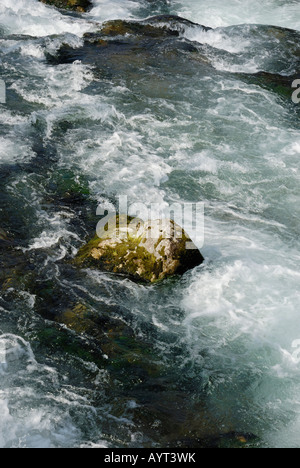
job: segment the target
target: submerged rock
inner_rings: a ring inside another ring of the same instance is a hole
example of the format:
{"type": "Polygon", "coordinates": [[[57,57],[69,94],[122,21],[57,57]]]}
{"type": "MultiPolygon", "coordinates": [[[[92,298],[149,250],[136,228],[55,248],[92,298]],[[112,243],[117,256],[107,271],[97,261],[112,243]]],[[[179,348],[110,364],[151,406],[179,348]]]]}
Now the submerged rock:
{"type": "Polygon", "coordinates": [[[78,47],[65,43],[54,53],[46,53],[48,62],[55,65],[73,63],[79,60],[84,64],[92,65],[96,75],[109,80],[122,80],[129,88],[134,84],[141,84],[150,97],[172,98],[173,92],[176,82],[165,86],[165,77],[162,86],[160,72],[156,73],[155,81],[153,77],[153,69],[162,70],[172,78],[176,69],[176,74],[190,75],[195,73],[195,62],[198,71],[200,63],[203,67],[203,74],[206,73],[207,67],[212,70],[210,63],[205,54],[199,52],[198,45],[181,37],[185,30],[192,28],[207,30],[204,26],[194,24],[183,18],[170,15],[150,17],[145,20],[118,20],[108,21],[99,26],[99,30],[85,33],[82,46],[78,47]]]}
{"type": "Polygon", "coordinates": [[[196,438],[190,438],[179,440],[174,441],[168,444],[169,447],[184,448],[199,448],[203,449],[212,448],[254,448],[258,443],[258,437],[251,433],[229,432],[214,436],[210,436],[202,439],[196,438]]]}
{"type": "Polygon", "coordinates": [[[73,11],[84,12],[88,11],[89,8],[91,8],[92,4],[90,0],[40,0],[41,2],[58,8],[71,10],[73,11]]]}
{"type": "Polygon", "coordinates": [[[8,236],[6,232],[6,231],[1,228],[0,229],[0,241],[8,241],[8,236]]]}
{"type": "MultiPolygon", "coordinates": [[[[189,21],[181,17],[170,15],[161,15],[159,16],[155,16],[143,21],[113,20],[105,22],[101,28],[100,33],[104,36],[108,36],[112,37],[117,36],[133,35],[138,36],[145,36],[157,38],[171,36],[178,36],[183,33],[186,27],[200,27],[206,31],[212,29],[189,21]]],[[[89,32],[84,36],[89,38],[89,32]]]]}
{"type": "Polygon", "coordinates": [[[109,369],[112,374],[116,375],[120,369],[126,369],[126,381],[131,384],[140,378],[157,377],[162,371],[162,367],[157,356],[149,343],[138,337],[132,328],[119,318],[112,317],[111,310],[101,312],[81,303],[78,303],[65,310],[55,318],[55,321],[64,324],[78,335],[84,335],[90,343],[93,343],[92,347],[98,361],[101,355],[102,365],[109,369]]]}
{"type": "Polygon", "coordinates": [[[260,72],[250,75],[243,74],[245,78],[246,76],[247,81],[253,84],[261,86],[263,88],[276,93],[282,97],[292,100],[292,95],[295,90],[292,86],[293,82],[298,78],[298,75],[294,75],[286,76],[283,75],[264,72],[260,72]]]}
{"type": "MultiPolygon", "coordinates": [[[[116,20],[106,22],[101,29],[101,35],[113,37],[118,36],[125,36],[126,34],[139,36],[139,35],[158,38],[170,35],[180,36],[178,32],[167,28],[159,28],[154,26],[131,21],[116,20]]],[[[89,33],[84,36],[89,38],[89,33]]]]}
{"type": "Polygon", "coordinates": [[[166,278],[176,274],[181,274],[203,263],[204,259],[200,252],[184,231],[173,220],[158,220],[144,223],[143,221],[124,216],[119,216],[110,219],[100,237],[97,236],[80,249],[75,259],[75,264],[84,267],[94,267],[121,274],[127,275],[136,279],[152,283],[166,278]]]}

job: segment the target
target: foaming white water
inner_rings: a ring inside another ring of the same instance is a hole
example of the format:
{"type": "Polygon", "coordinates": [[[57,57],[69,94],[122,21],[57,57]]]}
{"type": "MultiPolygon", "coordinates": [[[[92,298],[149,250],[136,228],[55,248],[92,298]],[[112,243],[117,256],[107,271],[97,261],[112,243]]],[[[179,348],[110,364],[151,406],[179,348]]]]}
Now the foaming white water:
{"type": "MultiPolygon", "coordinates": [[[[230,58],[231,55],[239,56],[247,55],[251,49],[253,50],[254,45],[253,37],[248,37],[240,32],[239,36],[225,29],[217,29],[206,31],[202,28],[186,28],[183,36],[191,41],[197,42],[202,45],[204,44],[208,46],[207,54],[213,66],[218,70],[234,72],[242,72],[255,73],[260,70],[262,60],[258,52],[255,57],[246,58],[241,64],[231,63],[230,58]],[[230,55],[226,54],[223,53],[227,51],[230,55]]],[[[264,56],[267,55],[267,52],[263,52],[264,56]]]]}
{"type": "MultiPolygon", "coordinates": [[[[81,91],[92,81],[92,77],[89,67],[84,66],[79,62],[75,62],[70,66],[60,66],[55,69],[48,70],[45,64],[36,63],[27,70],[35,79],[35,87],[32,89],[32,84],[29,79],[15,81],[12,86],[16,93],[29,102],[45,105],[48,109],[47,113],[48,125],[47,135],[50,136],[52,129],[51,120],[59,115],[53,115],[48,111],[52,109],[53,113],[60,113],[62,117],[68,113],[68,104],[74,108],[79,105],[82,99],[81,91]]],[[[33,119],[42,114],[43,113],[33,114],[33,119]]]]}
{"type": "MultiPolygon", "coordinates": [[[[38,383],[39,378],[43,378],[43,372],[46,382],[46,376],[47,372],[52,373],[50,369],[43,369],[37,363],[29,343],[20,337],[12,334],[5,334],[0,336],[0,350],[1,372],[0,397],[1,420],[0,425],[0,448],[17,447],[51,447],[52,445],[50,434],[51,429],[54,429],[52,419],[41,406],[34,408],[38,396],[34,389],[34,382],[38,383]],[[26,407],[26,402],[29,398],[32,404],[31,409],[26,407]],[[23,402],[21,407],[19,401],[23,402]]],[[[70,434],[75,429],[69,426],[70,434]]],[[[54,379],[56,374],[53,372],[54,379]]]]}
{"type": "Polygon", "coordinates": [[[205,31],[203,28],[186,28],[184,35],[186,38],[192,41],[196,41],[202,44],[208,44],[213,47],[226,51],[237,54],[245,51],[251,47],[251,40],[244,39],[240,37],[238,41],[236,36],[228,35],[221,29],[205,31]]]}
{"type": "Polygon", "coordinates": [[[14,164],[17,162],[22,162],[30,160],[33,156],[33,153],[30,147],[24,143],[20,141],[16,141],[15,137],[10,137],[13,135],[6,135],[6,137],[0,137],[0,164],[14,164]]]}
{"type": "Polygon", "coordinates": [[[133,18],[139,7],[139,3],[128,0],[93,0],[93,7],[89,14],[93,19],[101,22],[104,21],[114,19],[129,19],[133,18]]]}
{"type": "Polygon", "coordinates": [[[18,367],[23,365],[29,368],[28,366],[36,364],[36,362],[33,353],[29,344],[25,342],[22,338],[11,334],[5,334],[1,335],[0,346],[0,356],[1,372],[5,374],[12,367],[15,372],[18,367]]]}
{"type": "MultiPolygon", "coordinates": [[[[178,81],[167,82],[170,77],[139,80],[139,73],[115,85],[114,76],[101,81],[92,68],[79,62],[54,66],[45,63],[44,51],[53,52],[64,42],[76,47],[82,45],[82,33],[93,26],[87,19],[100,21],[118,17],[128,18],[136,14],[137,2],[115,1],[95,1],[94,9],[83,19],[73,19],[32,0],[11,2],[5,0],[0,7],[1,18],[10,32],[43,36],[47,34],[64,34],[55,38],[1,41],[3,70],[11,77],[10,92],[34,108],[29,117],[5,109],[0,119],[9,130],[0,137],[0,162],[28,162],[34,156],[26,136],[34,130],[44,143],[55,146],[57,161],[56,169],[75,169],[87,178],[92,196],[105,204],[118,195],[127,194],[129,202],[159,203],[162,208],[172,202],[205,201],[206,209],[205,266],[185,275],[174,289],[161,295],[162,288],[139,286],[129,281],[89,270],[87,283],[75,285],[85,296],[102,305],[120,306],[135,322],[136,330],[141,333],[140,323],[151,324],[164,340],[152,339],[168,364],[168,356],[189,379],[203,372],[204,386],[213,403],[220,402],[225,412],[237,413],[245,411],[244,429],[251,418],[255,420],[250,429],[259,427],[258,421],[278,421],[279,433],[265,432],[264,442],[277,445],[289,443],[281,428],[289,417],[293,422],[287,432],[296,446],[299,421],[294,417],[298,407],[299,383],[298,343],[299,279],[299,133],[280,98],[267,90],[212,71],[212,75],[203,78],[201,65],[186,77],[178,68],[178,81]],[[168,336],[175,335],[181,351],[174,359],[168,336]],[[251,402],[251,412],[242,404],[251,402]]],[[[78,419],[74,421],[70,408],[93,418],[94,411],[88,399],[77,390],[53,367],[40,365],[29,344],[17,335],[1,335],[0,340],[0,409],[4,417],[0,425],[0,446],[62,446],[103,447],[101,433],[92,441],[84,442],[78,419]]],[[[74,212],[54,206],[56,211],[48,213],[43,176],[35,179],[29,173],[16,176],[5,189],[13,196],[16,192],[37,216],[32,235],[24,252],[31,254],[58,246],[51,258],[54,262],[63,258],[79,238],[70,225],[74,212]]],[[[187,29],[187,37],[204,45],[217,70],[257,71],[264,59],[263,52],[257,61],[259,46],[243,27],[226,31],[222,29],[206,33],[200,29],[187,29]],[[236,58],[255,50],[246,63],[230,63],[230,53],[236,58]],[[214,56],[212,48],[222,53],[214,56]]],[[[272,1],[255,10],[256,2],[228,2],[206,4],[186,1],[175,13],[211,26],[222,25],[279,18],[278,2],[272,1]],[[275,14],[267,18],[267,10],[272,4],[275,14]],[[219,17],[212,17],[218,7],[219,17]]],[[[62,275],[61,283],[73,290],[76,279],[65,280],[62,275]]],[[[290,28],[298,20],[293,17],[287,24],[290,28]]],[[[291,2],[286,5],[287,16],[290,12],[291,2]]]]}
{"type": "MultiPolygon", "coordinates": [[[[127,193],[129,198],[132,202],[139,201],[147,202],[149,195],[152,203],[159,203],[163,202],[163,192],[159,187],[162,180],[166,179],[168,174],[171,170],[168,164],[163,161],[158,155],[153,152],[151,148],[147,148],[141,144],[139,133],[132,131],[129,133],[120,129],[105,139],[81,140],[80,145],[76,144],[76,153],[73,153],[81,166],[83,171],[91,175],[98,173],[101,177],[90,186],[96,192],[100,190],[101,179],[106,180],[106,193],[117,194],[127,193]],[[122,156],[125,152],[126,166],[120,167],[122,156]],[[84,162],[88,160],[88,165],[84,162]]],[[[74,139],[74,135],[70,134],[70,140],[74,139]]],[[[74,144],[70,141],[69,144],[74,144]]]]}
{"type": "Polygon", "coordinates": [[[259,0],[227,0],[229,1],[217,0],[211,3],[204,0],[186,0],[183,2],[179,0],[175,4],[175,8],[176,13],[192,21],[197,22],[206,26],[216,27],[247,23],[254,24],[264,24],[280,26],[300,30],[300,21],[299,4],[298,0],[293,0],[288,2],[277,0],[266,0],[262,2],[259,0]]]}
{"type": "Polygon", "coordinates": [[[24,34],[34,36],[45,36],[65,33],[67,32],[81,36],[87,31],[92,30],[94,26],[86,19],[71,18],[61,14],[57,9],[50,7],[36,0],[2,0],[0,6],[0,25],[10,33],[17,34],[24,34]]]}
{"type": "Polygon", "coordinates": [[[127,0],[93,0],[93,6],[91,10],[81,17],[76,18],[69,15],[65,15],[55,8],[44,4],[37,0],[2,0],[0,7],[0,24],[7,32],[17,34],[23,34],[40,37],[58,34],[70,33],[82,37],[85,32],[92,31],[99,27],[99,23],[107,20],[114,19],[134,18],[136,15],[140,6],[138,2],[127,0]]]}
{"type": "MultiPolygon", "coordinates": [[[[299,336],[300,322],[299,318],[300,296],[298,285],[300,276],[298,271],[299,253],[284,246],[266,233],[250,231],[243,232],[237,225],[233,234],[229,232],[224,224],[220,226],[208,223],[209,240],[207,244],[207,258],[213,258],[213,264],[192,275],[192,281],[183,294],[182,305],[186,314],[182,324],[185,331],[184,342],[188,344],[191,365],[197,364],[202,366],[204,376],[209,382],[212,401],[221,394],[223,400],[235,407],[234,401],[230,404],[233,381],[236,394],[242,393],[246,399],[250,396],[253,403],[249,414],[245,401],[238,404],[240,411],[248,414],[243,423],[254,415],[258,422],[268,428],[264,433],[264,441],[272,446],[299,446],[295,436],[299,429],[299,421],[296,417],[299,410],[300,372],[299,347],[299,336]],[[287,427],[283,424],[283,420],[290,413],[293,423],[287,427]],[[249,377],[249,387],[244,387],[243,374],[249,377]],[[276,427],[268,427],[268,417],[275,421],[276,427]]],[[[219,402],[213,402],[218,408],[219,402]]]]}
{"type": "Polygon", "coordinates": [[[272,73],[288,74],[297,73],[298,67],[297,51],[293,47],[287,48],[287,38],[286,34],[292,34],[291,32],[287,33],[283,33],[282,29],[277,27],[243,24],[244,25],[233,26],[206,31],[200,27],[186,27],[183,36],[189,40],[199,43],[201,48],[209,58],[213,66],[218,70],[234,72],[255,73],[262,70],[266,70],[272,73]]]}
{"type": "MultiPolygon", "coordinates": [[[[69,385],[67,377],[60,375],[55,368],[40,364],[36,360],[30,344],[19,336],[12,334],[2,334],[0,338],[0,409],[1,413],[0,426],[0,448],[50,448],[71,447],[85,445],[81,432],[73,420],[72,411],[85,417],[94,416],[94,409],[90,404],[87,398],[79,393],[69,385]]],[[[99,442],[99,446],[105,447],[104,443],[99,442]]]]}

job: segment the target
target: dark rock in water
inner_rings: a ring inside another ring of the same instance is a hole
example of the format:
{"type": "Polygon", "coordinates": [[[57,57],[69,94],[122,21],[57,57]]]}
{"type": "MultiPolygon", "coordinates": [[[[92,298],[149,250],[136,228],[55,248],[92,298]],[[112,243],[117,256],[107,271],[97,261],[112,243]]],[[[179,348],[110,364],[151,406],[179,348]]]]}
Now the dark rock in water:
{"type": "Polygon", "coordinates": [[[149,18],[145,20],[144,21],[145,24],[150,24],[159,26],[164,25],[169,28],[172,29],[176,29],[180,31],[181,33],[184,29],[184,27],[195,27],[199,28],[200,27],[206,31],[212,30],[212,28],[204,26],[181,17],[174,15],[169,15],[165,14],[167,15],[159,15],[149,18]]]}
{"type": "MultiPolygon", "coordinates": [[[[172,36],[179,36],[179,32],[168,27],[158,27],[154,25],[150,24],[141,23],[134,21],[115,20],[113,21],[109,21],[104,24],[100,31],[102,36],[108,36],[112,37],[119,36],[124,36],[127,34],[139,36],[157,37],[172,36]]],[[[86,34],[85,37],[91,37],[91,35],[86,34]]]]}
{"type": "Polygon", "coordinates": [[[55,319],[55,321],[63,324],[80,335],[84,335],[92,339],[98,351],[97,355],[104,357],[104,365],[109,368],[112,373],[117,372],[121,369],[127,369],[128,381],[136,379],[138,375],[153,377],[157,376],[161,371],[161,367],[158,362],[158,359],[151,347],[137,336],[132,329],[121,320],[110,316],[112,315],[110,311],[100,313],[82,303],[78,303],[61,312],[55,319]]]}
{"type": "Polygon", "coordinates": [[[114,20],[105,22],[97,33],[85,33],[84,38],[90,42],[100,40],[103,38],[108,38],[123,37],[127,35],[138,37],[161,38],[173,36],[179,37],[180,33],[184,32],[185,27],[201,27],[206,30],[211,29],[196,24],[182,18],[170,15],[164,15],[160,16],[156,16],[143,21],[138,21],[114,20]]]}
{"type": "Polygon", "coordinates": [[[149,282],[155,282],[176,274],[181,274],[203,263],[204,259],[199,251],[184,231],[172,220],[158,220],[144,223],[140,220],[120,216],[112,218],[106,226],[108,228],[100,238],[97,236],[80,249],[75,260],[76,265],[84,267],[94,267],[121,274],[127,275],[138,280],[149,282]]]}
{"type": "Polygon", "coordinates": [[[89,10],[91,8],[92,4],[90,0],[40,0],[41,2],[58,8],[72,10],[72,11],[85,12],[89,10]]]}
{"type": "Polygon", "coordinates": [[[256,84],[268,90],[276,93],[283,97],[287,98],[291,100],[292,99],[292,95],[295,90],[292,86],[293,82],[299,77],[297,75],[289,76],[284,76],[279,74],[275,74],[264,72],[259,72],[251,75],[247,75],[247,81],[252,82],[250,83],[256,84]]]}
{"type": "Polygon", "coordinates": [[[140,21],[124,20],[107,21],[100,26],[98,31],[85,33],[83,46],[75,48],[64,43],[54,55],[47,53],[47,61],[52,64],[69,64],[79,60],[84,64],[92,65],[96,75],[106,79],[122,79],[129,83],[137,82],[143,82],[149,91],[154,87],[158,90],[154,94],[161,97],[163,90],[167,90],[172,95],[172,86],[156,86],[156,80],[153,80],[153,68],[158,69],[162,67],[170,76],[174,76],[174,68],[178,73],[191,74],[195,73],[195,65],[202,65],[204,74],[207,67],[212,68],[207,57],[200,52],[198,45],[181,37],[186,28],[201,28],[201,26],[175,16],[166,15],[164,16],[157,16],[140,21]]]}
{"type": "Polygon", "coordinates": [[[1,228],[0,229],[0,241],[4,241],[4,242],[9,240],[7,232],[1,228]]]}
{"type": "MultiPolygon", "coordinates": [[[[47,55],[47,61],[52,64],[69,64],[79,60],[84,65],[92,65],[94,77],[112,81],[126,86],[130,89],[134,86],[139,86],[146,97],[154,98],[173,99],[176,95],[176,87],[178,83],[178,75],[189,77],[197,73],[199,77],[209,75],[213,72],[213,68],[205,54],[197,45],[181,37],[177,31],[136,22],[134,24],[129,21],[103,23],[103,30],[93,33],[87,33],[84,37],[84,42],[81,47],[74,47],[64,43],[56,53],[47,55]]],[[[89,87],[88,92],[93,92],[99,86],[104,86],[94,82],[93,91],[89,87]]]]}
{"type": "Polygon", "coordinates": [[[21,251],[17,250],[12,246],[12,242],[8,240],[0,240],[0,292],[4,293],[9,290],[20,291],[25,290],[29,290],[34,281],[34,273],[31,265],[28,260],[21,251]]]}
{"type": "Polygon", "coordinates": [[[169,447],[184,448],[203,448],[250,448],[254,447],[258,440],[258,438],[253,434],[249,433],[245,433],[229,432],[231,433],[226,433],[201,439],[197,438],[190,438],[179,440],[169,444],[169,447]]]}
{"type": "MultiPolygon", "coordinates": [[[[105,22],[100,31],[103,36],[123,36],[127,34],[142,35],[152,37],[178,36],[184,31],[185,27],[200,27],[207,31],[211,29],[192,22],[183,18],[171,15],[159,15],[161,16],[156,16],[143,21],[132,21],[116,20],[105,22]]],[[[88,35],[84,36],[88,38],[88,35]]]]}
{"type": "Polygon", "coordinates": [[[237,74],[247,82],[261,87],[291,101],[292,101],[292,95],[295,89],[292,85],[294,81],[299,78],[298,72],[300,64],[300,35],[299,31],[279,27],[263,25],[250,27],[251,35],[255,40],[259,39],[261,46],[265,52],[266,57],[269,57],[268,62],[263,62],[261,71],[252,74],[244,73],[237,74]]]}

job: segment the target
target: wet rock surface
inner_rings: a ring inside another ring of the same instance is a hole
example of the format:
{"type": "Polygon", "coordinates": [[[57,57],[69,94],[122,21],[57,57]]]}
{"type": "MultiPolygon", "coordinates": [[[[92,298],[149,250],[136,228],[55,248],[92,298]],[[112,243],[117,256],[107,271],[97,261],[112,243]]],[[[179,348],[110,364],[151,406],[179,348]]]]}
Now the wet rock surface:
{"type": "MultiPolygon", "coordinates": [[[[179,73],[186,74],[195,72],[210,76],[213,69],[213,64],[207,53],[206,46],[185,38],[186,31],[201,31],[208,34],[213,29],[203,25],[197,24],[180,17],[171,15],[160,15],[139,21],[125,20],[115,20],[105,22],[99,27],[99,31],[84,34],[84,46],[74,49],[67,45],[63,45],[55,56],[48,55],[48,62],[55,64],[72,63],[77,60],[96,67],[95,73],[101,77],[116,78],[126,73],[126,80],[134,80],[138,78],[136,72],[137,66],[142,71],[157,65],[162,65],[166,69],[177,69],[180,63],[179,73]]],[[[259,71],[255,73],[227,72],[224,74],[238,76],[241,80],[263,88],[278,94],[282,98],[291,99],[293,91],[292,82],[299,77],[293,68],[288,73],[283,69],[286,63],[283,59],[278,61],[278,73],[259,71]]],[[[261,26],[259,32],[268,35],[270,39],[270,48],[273,44],[283,49],[286,43],[291,43],[290,54],[297,70],[299,66],[300,49],[295,46],[300,37],[299,32],[278,27],[261,26]]],[[[256,27],[253,25],[253,34],[257,34],[256,27]]],[[[229,54],[224,50],[224,57],[229,54]]],[[[215,69],[216,74],[221,73],[215,69]]]]}
{"type": "Polygon", "coordinates": [[[177,274],[181,274],[203,263],[204,258],[183,229],[171,220],[158,220],[145,222],[135,219],[122,216],[110,220],[107,231],[103,231],[103,238],[97,236],[79,250],[75,260],[75,265],[83,267],[95,267],[116,273],[129,275],[130,277],[152,283],[177,274]]]}
{"type": "Polygon", "coordinates": [[[54,6],[61,9],[65,9],[80,12],[85,12],[89,10],[92,6],[92,2],[89,0],[40,0],[41,2],[51,6],[54,6]]]}

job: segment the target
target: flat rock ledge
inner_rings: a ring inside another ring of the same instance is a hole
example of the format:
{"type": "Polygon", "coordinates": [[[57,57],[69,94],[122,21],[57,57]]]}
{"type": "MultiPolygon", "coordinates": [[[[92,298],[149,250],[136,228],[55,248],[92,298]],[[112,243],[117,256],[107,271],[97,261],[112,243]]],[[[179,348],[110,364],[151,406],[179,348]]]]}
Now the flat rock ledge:
{"type": "Polygon", "coordinates": [[[94,268],[125,275],[137,280],[153,283],[175,275],[180,275],[202,264],[204,260],[203,256],[182,228],[171,220],[159,220],[144,222],[138,219],[125,216],[111,217],[105,226],[97,231],[98,235],[81,248],[74,260],[75,265],[85,268],[94,268]]]}

